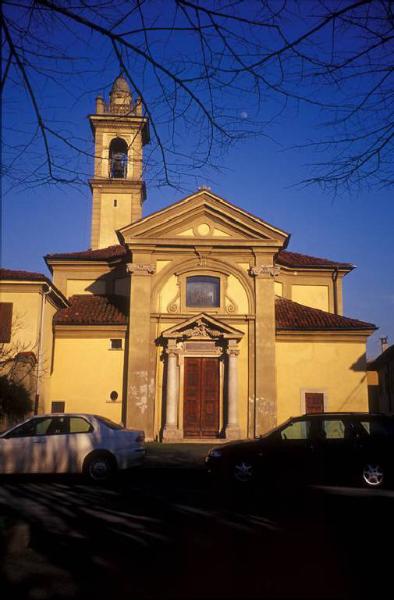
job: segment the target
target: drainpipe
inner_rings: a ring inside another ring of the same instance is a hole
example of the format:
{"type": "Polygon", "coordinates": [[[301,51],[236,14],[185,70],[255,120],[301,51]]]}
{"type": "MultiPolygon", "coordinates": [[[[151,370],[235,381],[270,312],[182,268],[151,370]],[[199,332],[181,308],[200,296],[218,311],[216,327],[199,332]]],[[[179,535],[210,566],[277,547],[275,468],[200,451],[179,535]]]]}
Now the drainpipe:
{"type": "Polygon", "coordinates": [[[42,362],[43,341],[44,333],[44,317],[45,311],[46,297],[52,290],[50,286],[46,286],[48,287],[47,291],[42,290],[41,295],[42,295],[41,304],[40,326],[39,331],[37,359],[36,370],[36,386],[34,408],[34,415],[37,415],[38,413],[40,394],[40,378],[42,362]]]}
{"type": "Polygon", "coordinates": [[[338,269],[336,266],[332,274],[333,286],[333,294],[334,310],[334,314],[338,314],[338,294],[337,285],[338,273],[338,269]]]}

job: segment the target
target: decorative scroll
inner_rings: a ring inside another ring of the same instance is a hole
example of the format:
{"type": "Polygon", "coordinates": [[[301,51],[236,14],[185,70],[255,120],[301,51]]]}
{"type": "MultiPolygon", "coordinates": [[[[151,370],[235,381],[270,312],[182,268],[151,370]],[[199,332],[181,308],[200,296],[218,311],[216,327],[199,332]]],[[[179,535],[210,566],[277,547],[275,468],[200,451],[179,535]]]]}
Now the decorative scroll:
{"type": "Polygon", "coordinates": [[[171,313],[175,313],[179,312],[180,292],[178,291],[174,298],[168,303],[167,308],[167,312],[171,313]]]}
{"type": "Polygon", "coordinates": [[[154,265],[152,264],[132,263],[128,265],[128,272],[135,274],[142,275],[150,275],[155,273],[156,269],[154,265]]]}
{"type": "Polygon", "coordinates": [[[274,266],[264,265],[260,265],[258,266],[254,266],[250,267],[249,272],[251,276],[267,278],[273,278],[277,277],[280,273],[280,267],[275,265],[274,266]]]}

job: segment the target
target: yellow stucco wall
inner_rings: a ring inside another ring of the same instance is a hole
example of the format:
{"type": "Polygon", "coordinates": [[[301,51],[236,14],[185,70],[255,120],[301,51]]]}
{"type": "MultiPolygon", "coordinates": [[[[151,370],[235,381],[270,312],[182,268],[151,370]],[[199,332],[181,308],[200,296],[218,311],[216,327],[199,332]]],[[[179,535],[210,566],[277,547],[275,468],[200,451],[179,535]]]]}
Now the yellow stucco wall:
{"type": "Polygon", "coordinates": [[[226,293],[232,301],[234,301],[238,309],[237,313],[246,314],[249,312],[249,307],[248,298],[245,290],[241,282],[233,275],[229,275],[227,279],[227,286],[226,293]]]}
{"type": "Polygon", "coordinates": [[[124,193],[118,192],[106,193],[102,192],[101,197],[100,237],[99,239],[100,247],[104,247],[117,244],[119,241],[115,231],[131,221],[131,197],[130,193],[124,193]],[[114,206],[114,200],[116,200],[116,206],[114,206]]]}
{"type": "MultiPolygon", "coordinates": [[[[35,356],[39,357],[39,339],[41,323],[42,298],[40,285],[32,284],[13,284],[0,288],[0,302],[11,302],[13,306],[11,343],[4,345],[4,352],[10,351],[10,358],[21,352],[34,352],[35,356]]],[[[43,412],[45,404],[48,398],[52,358],[53,339],[52,326],[53,317],[57,309],[49,297],[45,295],[43,332],[41,349],[40,364],[35,366],[25,383],[33,396],[38,392],[40,397],[39,412],[43,412]],[[37,386],[37,375],[39,379],[37,386]]]]}
{"type": "Polygon", "coordinates": [[[326,311],[329,311],[329,290],[328,286],[318,285],[291,285],[291,299],[296,302],[301,304],[326,311]]]}
{"type": "Polygon", "coordinates": [[[13,303],[12,326],[12,333],[11,344],[18,347],[20,351],[37,351],[37,347],[41,306],[41,296],[39,292],[39,285],[35,291],[26,291],[26,285],[15,286],[15,290],[11,291],[6,291],[0,288],[0,302],[13,303]]]}
{"type": "MultiPolygon", "coordinates": [[[[157,303],[156,307],[157,312],[168,312],[167,308],[170,302],[174,302],[179,292],[180,288],[178,284],[178,277],[175,275],[171,275],[164,283],[159,292],[157,296],[157,303]]],[[[179,297],[176,302],[179,307],[179,297]]]]}
{"type": "Polygon", "coordinates": [[[276,296],[283,296],[283,284],[279,282],[275,281],[274,284],[274,292],[276,296]]]}
{"type": "Polygon", "coordinates": [[[326,411],[368,411],[368,397],[365,367],[365,354],[366,348],[364,342],[348,342],[340,341],[326,342],[306,341],[278,341],[276,345],[277,375],[278,405],[278,424],[289,417],[302,414],[303,410],[302,397],[302,391],[320,391],[326,394],[326,411]]]}
{"type": "MultiPolygon", "coordinates": [[[[109,350],[110,337],[125,337],[117,333],[106,338],[96,337],[91,333],[91,337],[59,338],[55,340],[54,369],[51,380],[51,401],[65,401],[65,412],[82,412],[98,414],[109,418],[117,422],[121,421],[121,403],[123,391],[124,350],[109,350]],[[118,399],[115,403],[110,400],[110,393],[114,390],[118,392],[118,399]]],[[[46,406],[47,410],[50,410],[50,406],[46,406]]]]}
{"type": "Polygon", "coordinates": [[[105,294],[106,288],[104,281],[98,281],[86,279],[67,279],[66,294],[68,298],[75,294],[105,294]]]}

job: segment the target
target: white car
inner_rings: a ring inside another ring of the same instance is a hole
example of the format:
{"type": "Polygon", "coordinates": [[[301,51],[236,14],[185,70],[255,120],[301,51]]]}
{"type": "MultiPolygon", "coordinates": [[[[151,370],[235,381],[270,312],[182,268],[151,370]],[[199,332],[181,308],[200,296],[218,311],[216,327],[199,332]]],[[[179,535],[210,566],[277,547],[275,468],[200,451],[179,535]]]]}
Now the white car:
{"type": "Polygon", "coordinates": [[[15,474],[38,473],[83,473],[96,481],[106,480],[117,470],[125,469],[142,464],[146,453],[144,431],[127,429],[101,416],[86,414],[50,414],[32,417],[8,430],[0,435],[0,473],[15,474]]]}

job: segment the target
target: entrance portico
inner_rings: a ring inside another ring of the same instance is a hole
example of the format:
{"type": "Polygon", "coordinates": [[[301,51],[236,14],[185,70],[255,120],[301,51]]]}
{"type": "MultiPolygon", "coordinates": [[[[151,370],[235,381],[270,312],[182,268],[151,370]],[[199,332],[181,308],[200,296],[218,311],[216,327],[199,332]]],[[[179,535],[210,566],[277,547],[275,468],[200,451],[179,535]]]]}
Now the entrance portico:
{"type": "Polygon", "coordinates": [[[201,313],[163,332],[159,341],[163,347],[166,367],[164,371],[165,384],[165,421],[162,433],[163,441],[171,441],[192,438],[202,438],[225,437],[230,440],[240,438],[240,430],[238,416],[238,345],[243,335],[242,332],[204,313],[201,313]]]}

